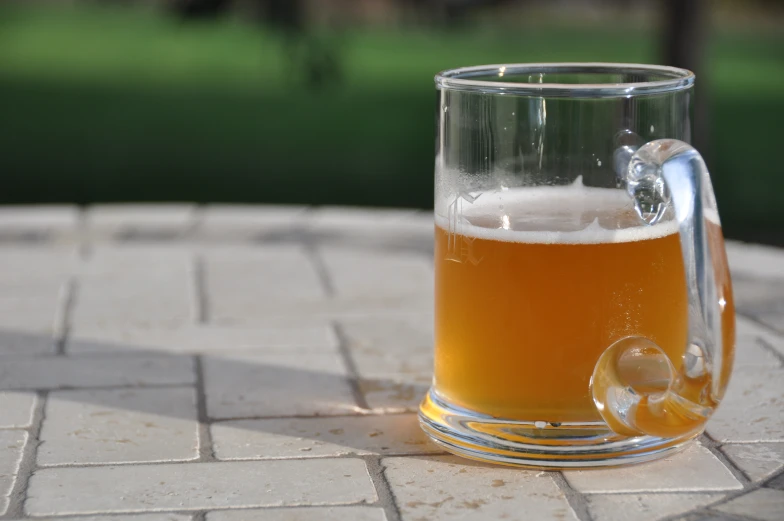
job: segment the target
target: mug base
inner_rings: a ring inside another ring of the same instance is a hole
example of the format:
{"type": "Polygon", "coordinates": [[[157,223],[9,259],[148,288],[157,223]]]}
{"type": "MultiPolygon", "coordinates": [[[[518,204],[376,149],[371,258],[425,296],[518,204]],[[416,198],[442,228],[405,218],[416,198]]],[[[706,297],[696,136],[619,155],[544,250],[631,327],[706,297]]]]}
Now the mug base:
{"type": "Polygon", "coordinates": [[[662,438],[651,436],[628,437],[613,433],[604,422],[579,422],[549,423],[542,421],[530,421],[508,420],[483,415],[452,405],[441,398],[431,389],[422,402],[419,413],[420,425],[428,436],[444,449],[457,455],[480,461],[514,466],[549,470],[616,467],[646,462],[668,456],[682,450],[690,440],[698,436],[702,431],[693,432],[678,438],[662,438]]]}

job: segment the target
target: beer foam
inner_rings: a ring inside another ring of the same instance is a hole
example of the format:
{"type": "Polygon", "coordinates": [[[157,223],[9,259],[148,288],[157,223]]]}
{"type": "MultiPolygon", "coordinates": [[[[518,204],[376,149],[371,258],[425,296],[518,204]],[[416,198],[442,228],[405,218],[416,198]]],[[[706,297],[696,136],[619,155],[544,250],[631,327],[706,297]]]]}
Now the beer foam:
{"type": "MultiPolygon", "coordinates": [[[[654,225],[646,225],[641,222],[634,209],[632,199],[622,190],[582,186],[580,181],[568,186],[545,186],[505,189],[477,194],[454,201],[449,205],[439,205],[441,211],[436,211],[436,225],[445,230],[450,230],[458,234],[477,238],[509,242],[551,244],[591,244],[631,242],[656,239],[678,233],[678,223],[667,213],[662,221],[654,225]]],[[[706,212],[706,218],[713,221],[711,213],[706,212]]]]}

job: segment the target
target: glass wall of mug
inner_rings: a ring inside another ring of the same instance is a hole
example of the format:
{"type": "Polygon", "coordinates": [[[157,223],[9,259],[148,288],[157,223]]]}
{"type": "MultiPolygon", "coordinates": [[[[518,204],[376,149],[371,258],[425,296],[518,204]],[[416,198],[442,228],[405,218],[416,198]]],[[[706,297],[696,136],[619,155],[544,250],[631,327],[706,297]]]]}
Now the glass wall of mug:
{"type": "Polygon", "coordinates": [[[662,166],[695,151],[689,147],[694,76],[689,71],[657,66],[592,64],[537,64],[478,67],[447,71],[436,78],[439,91],[435,181],[435,370],[433,387],[421,406],[420,419],[427,433],[447,449],[465,456],[504,463],[546,467],[599,466],[644,461],[672,452],[698,434],[723,393],[731,369],[734,332],[732,297],[717,209],[707,174],[684,159],[697,183],[696,208],[688,209],[687,188],[673,186],[664,179],[662,166]],[[709,263],[711,293],[695,313],[691,286],[696,262],[709,263]],[[705,364],[695,378],[682,377],[695,356],[705,364]],[[707,327],[698,312],[712,313],[707,327]],[[699,226],[687,228],[689,217],[699,226]],[[676,194],[686,201],[678,208],[676,194]]]}

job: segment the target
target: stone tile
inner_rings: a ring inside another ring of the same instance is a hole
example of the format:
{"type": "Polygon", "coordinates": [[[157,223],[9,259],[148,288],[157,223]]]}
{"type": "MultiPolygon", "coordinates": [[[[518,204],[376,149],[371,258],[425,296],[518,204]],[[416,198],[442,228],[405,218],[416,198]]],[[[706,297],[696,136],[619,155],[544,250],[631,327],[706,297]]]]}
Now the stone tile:
{"type": "Polygon", "coordinates": [[[204,210],[197,231],[198,237],[214,241],[249,240],[258,240],[291,234],[301,229],[306,224],[307,208],[303,206],[247,205],[209,205],[204,210]]]}
{"type": "Polygon", "coordinates": [[[0,515],[4,514],[7,507],[7,499],[12,490],[21,461],[24,448],[28,438],[27,432],[20,430],[11,430],[7,431],[0,431],[0,515]]]}
{"type": "Polygon", "coordinates": [[[209,301],[210,320],[221,323],[242,324],[254,324],[266,317],[284,315],[307,315],[309,309],[325,307],[326,294],[313,264],[302,246],[282,245],[260,247],[230,248],[209,251],[204,255],[206,284],[209,301]]]}
{"type": "Polygon", "coordinates": [[[699,513],[689,514],[684,517],[678,518],[678,521],[738,521],[736,517],[731,517],[727,515],[721,513],[715,512],[697,512],[699,513]]]}
{"type": "Polygon", "coordinates": [[[756,244],[744,243],[733,241],[727,241],[725,245],[730,266],[733,276],[751,276],[759,278],[784,280],[784,250],[778,248],[756,244]]]}
{"type": "MultiPolygon", "coordinates": [[[[79,516],[65,518],[69,521],[191,521],[192,516],[180,514],[138,514],[140,515],[98,516],[79,516]]],[[[36,517],[34,521],[63,521],[63,517],[36,517]]]]}
{"type": "Polygon", "coordinates": [[[753,321],[741,316],[736,316],[736,336],[735,367],[747,365],[755,366],[774,367],[781,365],[780,359],[770,350],[777,351],[784,357],[784,336],[777,335],[753,321]]]}
{"type": "Polygon", "coordinates": [[[180,353],[219,353],[236,351],[261,352],[277,351],[286,352],[336,352],[338,344],[334,329],[327,321],[300,322],[299,324],[282,324],[254,327],[227,327],[207,325],[190,325],[175,329],[165,328],[80,326],[71,331],[66,348],[68,353],[131,351],[180,353]]]}
{"type": "Polygon", "coordinates": [[[116,204],[114,205],[96,205],[89,208],[86,213],[86,224],[88,233],[94,236],[109,236],[120,239],[148,238],[153,239],[173,239],[185,234],[195,223],[195,206],[191,205],[161,204],[116,204]]]}
{"type": "Polygon", "coordinates": [[[784,491],[768,489],[763,488],[756,490],[713,508],[721,512],[749,517],[763,521],[781,521],[784,514],[784,491]]]}
{"type": "Polygon", "coordinates": [[[784,370],[778,368],[748,367],[736,367],[733,372],[727,392],[718,409],[707,425],[707,430],[711,437],[722,442],[784,442],[784,370]]]}
{"type": "Polygon", "coordinates": [[[331,272],[334,265],[340,265],[338,274],[329,280],[335,295],[328,296],[327,291],[316,270],[316,260],[309,258],[302,246],[277,244],[248,248],[229,248],[205,253],[206,279],[209,299],[210,321],[227,324],[256,324],[279,317],[321,317],[384,316],[432,314],[432,271],[427,260],[421,255],[404,255],[396,253],[368,253],[361,250],[333,250],[325,255],[325,262],[331,272]]]}
{"type": "Polygon", "coordinates": [[[363,460],[343,458],[278,461],[165,464],[42,469],[31,477],[25,509],[28,515],[37,516],[103,512],[110,513],[156,511],[173,511],[272,506],[329,505],[371,502],[378,500],[363,460]]]}
{"type": "MultiPolygon", "coordinates": [[[[770,328],[778,332],[779,334],[784,335],[784,308],[779,311],[767,313],[759,313],[755,314],[755,318],[770,328]]],[[[782,294],[784,294],[784,286],[782,289],[782,294]]],[[[782,352],[779,348],[780,354],[782,352]]]]}
{"type": "Polygon", "coordinates": [[[213,423],[212,428],[213,442],[217,458],[222,460],[237,459],[266,459],[337,456],[352,454],[364,455],[377,454],[387,455],[432,452],[442,452],[439,448],[429,441],[419,426],[417,416],[413,415],[402,415],[252,420],[213,423]]]}
{"type": "Polygon", "coordinates": [[[190,357],[157,355],[133,356],[117,355],[107,356],[86,355],[82,356],[58,357],[51,356],[41,357],[9,357],[0,363],[0,389],[9,390],[84,388],[112,386],[149,386],[173,384],[192,384],[195,379],[193,361],[190,357]]]}
{"type": "Polygon", "coordinates": [[[36,394],[31,392],[0,392],[0,428],[25,428],[31,425],[34,408],[37,401],[36,394]]]}
{"type": "Polygon", "coordinates": [[[564,475],[572,487],[585,494],[620,492],[706,492],[741,489],[742,485],[710,451],[698,443],[693,443],[681,452],[658,461],[646,463],[642,466],[634,466],[617,469],[576,471],[565,471],[564,475]]]}
{"type": "Polygon", "coordinates": [[[0,355],[34,355],[54,353],[56,349],[56,339],[62,335],[64,330],[64,320],[63,311],[65,303],[65,289],[61,294],[55,293],[48,297],[29,297],[5,298],[0,295],[0,355]]]}
{"type": "Polygon", "coordinates": [[[780,474],[775,477],[766,483],[765,486],[769,488],[773,488],[779,490],[784,490],[784,474],[780,474]]]}
{"type": "Polygon", "coordinates": [[[627,521],[632,519],[636,521],[655,521],[667,517],[687,512],[719,500],[725,496],[722,494],[613,494],[609,495],[588,495],[588,508],[594,521],[627,521]]]}
{"type": "Polygon", "coordinates": [[[101,326],[177,327],[196,321],[196,299],[194,261],[186,251],[165,247],[104,247],[96,249],[92,258],[84,265],[80,278],[80,284],[72,321],[75,328],[84,325],[101,326]]]}
{"type": "Polygon", "coordinates": [[[329,245],[351,245],[380,250],[411,251],[421,254],[432,254],[434,225],[432,212],[425,212],[413,210],[355,208],[344,207],[319,207],[310,212],[307,231],[311,239],[320,244],[329,245]]]}
{"type": "Polygon", "coordinates": [[[26,205],[24,206],[0,206],[0,239],[11,240],[49,240],[56,238],[72,237],[76,234],[79,213],[77,207],[62,205],[26,205]]]}
{"type": "Polygon", "coordinates": [[[372,302],[377,300],[415,302],[424,300],[432,304],[434,280],[433,275],[432,262],[420,255],[402,252],[398,253],[369,251],[360,249],[323,247],[319,251],[330,275],[338,298],[350,299],[357,302],[372,302]]]}
{"type": "Polygon", "coordinates": [[[71,275],[75,272],[78,259],[75,248],[30,247],[26,248],[3,246],[0,249],[0,295],[4,299],[10,298],[55,297],[71,275]]]}
{"type": "Polygon", "coordinates": [[[767,478],[784,467],[784,443],[755,443],[753,444],[726,444],[721,449],[723,453],[753,481],[757,481],[767,478]]]}
{"type": "Polygon", "coordinates": [[[227,354],[220,357],[208,356],[204,358],[205,383],[208,415],[217,419],[277,416],[346,414],[358,410],[348,383],[345,367],[339,355],[326,353],[313,353],[306,356],[294,353],[268,353],[264,354],[227,354]]]}
{"type": "MultiPolygon", "coordinates": [[[[733,275],[733,292],[736,309],[739,313],[751,316],[766,323],[763,318],[773,319],[784,316],[784,280],[764,278],[755,278],[742,275],[733,275]]],[[[781,332],[784,321],[776,324],[767,324],[781,332]]]]}
{"type": "Polygon", "coordinates": [[[214,512],[207,513],[206,521],[387,521],[383,509],[377,507],[359,506],[350,506],[348,507],[327,507],[272,509],[254,510],[241,510],[214,512]]]}
{"type": "Polygon", "coordinates": [[[418,375],[397,375],[387,378],[362,378],[359,382],[359,387],[369,407],[376,412],[381,413],[414,412],[418,410],[419,405],[430,387],[432,382],[432,376],[418,375]]]}
{"type": "Polygon", "coordinates": [[[578,520],[565,497],[548,474],[480,464],[452,456],[435,456],[411,458],[385,458],[382,464],[404,521],[427,519],[432,521],[459,519],[463,520],[518,519],[523,511],[527,519],[544,519],[578,520]]]}
{"type": "Polygon", "coordinates": [[[429,378],[433,371],[433,316],[424,316],[392,318],[369,317],[344,320],[340,322],[350,350],[359,373],[364,377],[394,377],[401,375],[429,378]]]}
{"type": "Polygon", "coordinates": [[[184,461],[198,458],[198,427],[195,390],[191,388],[167,388],[163,389],[139,389],[60,391],[49,393],[40,438],[42,442],[38,451],[38,464],[45,466],[54,465],[184,461]]]}
{"type": "Polygon", "coordinates": [[[434,227],[432,213],[426,213],[411,209],[393,209],[326,206],[313,208],[309,216],[308,224],[311,230],[338,233],[354,233],[358,232],[377,233],[397,232],[406,227],[418,228],[432,235],[434,227]]]}

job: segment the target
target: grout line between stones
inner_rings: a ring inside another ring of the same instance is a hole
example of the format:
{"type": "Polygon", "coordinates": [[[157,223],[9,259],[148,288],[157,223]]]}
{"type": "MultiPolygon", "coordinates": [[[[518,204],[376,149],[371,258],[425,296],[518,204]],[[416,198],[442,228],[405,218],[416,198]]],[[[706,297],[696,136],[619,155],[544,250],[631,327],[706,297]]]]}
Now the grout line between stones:
{"type": "Polygon", "coordinates": [[[401,514],[395,497],[385,473],[385,468],[381,462],[382,456],[365,456],[363,459],[366,465],[368,473],[377,494],[379,504],[384,510],[387,521],[401,521],[401,514]]]}
{"type": "Polygon", "coordinates": [[[763,338],[757,338],[757,343],[765,350],[775,357],[779,364],[779,367],[784,367],[784,355],[774,348],[773,345],[763,338]]]}
{"type": "Polygon", "coordinates": [[[82,468],[95,468],[162,465],[180,465],[219,462],[223,463],[244,462],[256,462],[261,463],[277,461],[299,461],[351,459],[380,458],[394,457],[399,458],[411,458],[449,455],[442,451],[427,451],[425,452],[392,452],[385,454],[369,454],[361,455],[354,453],[318,456],[299,456],[268,458],[263,459],[250,457],[246,458],[219,459],[214,457],[208,461],[200,458],[195,458],[187,460],[134,461],[122,462],[76,463],[65,463],[49,465],[36,465],[35,470],[82,468]]]}
{"type": "Polygon", "coordinates": [[[573,488],[568,482],[561,471],[548,472],[551,476],[556,485],[564,495],[568,503],[580,521],[593,521],[588,506],[588,502],[586,496],[573,488]]]}
{"type": "Polygon", "coordinates": [[[29,482],[36,469],[36,462],[42,424],[45,417],[45,407],[48,396],[48,391],[38,391],[31,425],[27,430],[28,438],[24,448],[18,471],[9,498],[9,503],[5,515],[0,515],[0,519],[12,519],[25,517],[24,506],[27,496],[29,482]]]}
{"type": "Polygon", "coordinates": [[[312,241],[306,239],[304,246],[306,255],[312,264],[326,296],[330,298],[335,296],[335,288],[325,264],[312,241]]]}
{"type": "Polygon", "coordinates": [[[87,212],[88,208],[85,206],[79,206],[76,229],[77,237],[77,252],[80,260],[85,261],[92,255],[92,249],[93,247],[90,239],[90,235],[87,212]]]}
{"type": "Polygon", "coordinates": [[[337,322],[333,322],[332,325],[336,336],[338,340],[338,349],[347,370],[349,382],[352,394],[358,407],[365,411],[367,411],[371,409],[361,389],[360,383],[360,379],[356,364],[350,351],[348,339],[342,328],[337,322]]]}
{"type": "Polygon", "coordinates": [[[722,444],[713,439],[709,434],[703,433],[700,437],[699,442],[715,456],[719,459],[724,466],[728,469],[739,482],[743,485],[744,489],[753,484],[752,480],[737,466],[729,459],[723,451],[721,451],[722,444]]]}
{"type": "Polygon", "coordinates": [[[212,438],[207,411],[206,392],[205,390],[203,365],[201,355],[194,357],[194,368],[196,376],[196,382],[195,382],[198,425],[199,457],[198,462],[212,462],[217,461],[214,451],[212,438]]]}
{"type": "Polygon", "coordinates": [[[769,333],[775,336],[780,337],[784,337],[784,334],[783,334],[774,328],[765,323],[761,321],[753,314],[742,311],[736,311],[736,314],[745,318],[753,322],[758,326],[765,330],[769,333]]]}
{"type": "Polygon", "coordinates": [[[58,298],[57,311],[57,315],[55,319],[55,329],[56,333],[55,346],[55,356],[64,356],[67,342],[71,327],[71,318],[74,308],[77,296],[78,284],[75,277],[70,277],[66,283],[58,298]]]}
{"type": "Polygon", "coordinates": [[[207,274],[204,259],[200,256],[195,256],[193,262],[193,273],[194,295],[195,319],[198,324],[205,324],[209,322],[209,301],[207,296],[206,281],[207,274]]]}
{"type": "Polygon", "coordinates": [[[720,511],[712,510],[715,507],[729,502],[739,497],[744,496],[754,491],[765,487],[766,484],[780,475],[784,474],[784,468],[768,477],[755,483],[751,480],[725,455],[721,449],[724,445],[712,439],[708,434],[703,434],[699,441],[718,458],[733,475],[740,481],[743,486],[741,490],[716,491],[714,492],[725,493],[724,497],[708,505],[703,506],[696,509],[663,518],[661,521],[673,521],[683,519],[689,516],[702,513],[720,513],[720,515],[736,519],[752,519],[754,518],[735,515],[731,515],[720,511]]]}

